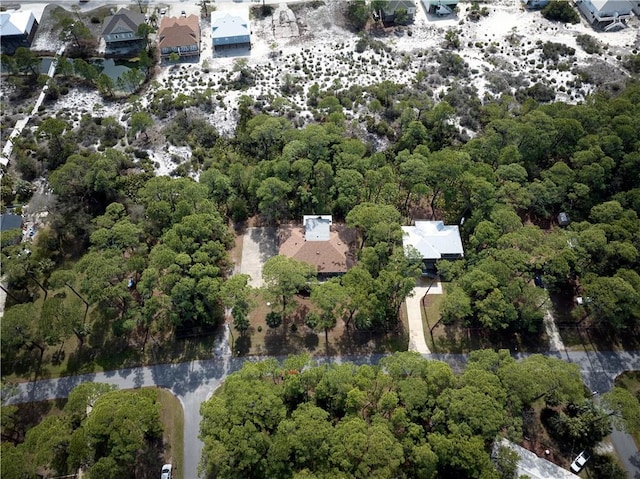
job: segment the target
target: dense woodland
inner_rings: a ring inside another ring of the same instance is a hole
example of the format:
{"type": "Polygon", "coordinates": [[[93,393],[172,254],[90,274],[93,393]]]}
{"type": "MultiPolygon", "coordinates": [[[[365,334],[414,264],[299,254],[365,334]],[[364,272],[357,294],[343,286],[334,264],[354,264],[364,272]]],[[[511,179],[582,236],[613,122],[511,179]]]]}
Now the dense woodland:
{"type": "MultiPolygon", "coordinates": [[[[241,279],[233,288],[224,286],[231,270],[232,225],[256,215],[264,225],[297,220],[307,212],[326,211],[358,230],[358,264],[340,279],[318,287],[338,296],[343,307],[325,314],[346,317],[350,327],[386,331],[397,327],[399,306],[414,284],[417,264],[402,253],[400,225],[419,217],[462,223],[465,260],[439,264],[440,276],[449,282],[442,321],[502,331],[536,333],[542,325],[544,293],[533,285],[532,277],[539,273],[548,288],[589,297],[589,304],[575,308],[574,314],[605,330],[634,331],[640,317],[640,277],[638,270],[640,187],[640,88],[634,83],[615,95],[595,94],[581,105],[522,103],[508,97],[473,108],[483,130],[472,139],[463,138],[454,121],[464,111],[445,100],[435,105],[411,88],[385,83],[358,92],[380,103],[391,140],[388,149],[374,152],[358,125],[347,121],[341,106],[355,90],[318,93],[318,121],[297,129],[288,118],[258,112],[262,103],[243,97],[236,136],[228,140],[218,136],[214,127],[199,117],[197,108],[155,99],[146,111],[134,102],[128,109],[130,145],[122,148],[124,128],[109,118],[83,118],[74,130],[66,120],[50,116],[39,124],[34,135],[21,138],[15,162],[25,180],[44,169],[56,198],[49,225],[26,252],[23,244],[3,246],[2,268],[9,281],[10,301],[2,323],[3,357],[14,360],[26,351],[41,353],[75,334],[81,346],[89,343],[96,327],[142,348],[148,340],[161,341],[178,328],[219,324],[225,308],[236,309],[238,330],[246,328],[249,289],[241,279]],[[177,169],[176,174],[201,169],[198,182],[188,177],[156,177],[140,146],[156,115],[170,115],[161,132],[171,144],[188,144],[193,152],[192,162],[177,169]],[[562,210],[574,220],[567,228],[558,228],[555,217],[562,210]]],[[[8,204],[20,190],[11,188],[11,176],[3,185],[3,198],[8,204]]]]}
{"type": "Polygon", "coordinates": [[[92,479],[125,478],[154,478],[158,476],[163,454],[162,425],[160,418],[160,406],[157,400],[157,391],[149,389],[130,391],[119,391],[106,384],[87,383],[77,386],[70,394],[68,400],[59,413],[46,416],[41,422],[24,431],[24,411],[21,415],[17,406],[2,406],[2,477],[8,479],[23,479],[39,477],[63,476],[67,474],[75,474],[81,467],[92,479]]]}
{"type": "MultiPolygon", "coordinates": [[[[400,226],[416,219],[438,219],[462,227],[465,260],[439,263],[438,272],[447,289],[441,312],[443,324],[534,336],[540,332],[548,294],[532,282],[538,275],[547,289],[570,299],[574,321],[620,337],[637,338],[640,315],[640,85],[636,82],[590,95],[582,104],[545,103],[555,96],[536,86],[490,100],[457,81],[434,102],[434,94],[419,75],[411,85],[385,81],[373,86],[344,88],[337,82],[325,92],[316,84],[305,91],[311,116],[304,119],[284,97],[240,97],[235,135],[225,139],[204,117],[217,107],[212,89],[187,96],[160,89],[145,104],[133,94],[123,106],[122,118],[65,114],[36,118],[36,128],[17,139],[11,169],[2,176],[1,206],[27,203],[32,193],[30,182],[44,175],[54,195],[47,222],[33,243],[15,243],[13,235],[3,234],[0,266],[8,281],[8,302],[1,325],[2,374],[37,375],[44,359],[74,339],[79,353],[75,371],[101,355],[110,356],[120,346],[138,352],[151,344],[159,350],[186,334],[215,330],[230,310],[236,330],[246,335],[254,295],[245,276],[231,274],[234,234],[249,222],[271,225],[300,220],[304,213],[330,213],[358,231],[357,265],[341,277],[319,284],[306,266],[277,256],[265,266],[266,295],[274,305],[267,326],[279,328],[300,291],[308,293],[315,307],[306,324],[325,334],[341,318],[350,329],[384,333],[398,329],[400,307],[419,275],[417,259],[403,252],[400,226]],[[190,147],[192,159],[177,158],[172,177],[157,177],[146,150],[155,143],[190,147]],[[559,212],[567,212],[573,222],[560,228],[556,219],[559,212]]],[[[473,352],[467,370],[457,378],[445,364],[402,353],[385,359],[380,367],[347,365],[312,366],[305,357],[247,365],[202,407],[203,471],[207,477],[513,477],[513,457],[501,450],[496,466],[489,455],[494,438],[502,435],[517,441],[540,423],[568,453],[593,445],[608,433],[611,417],[586,398],[578,372],[573,366],[537,355],[516,363],[506,352],[473,352]]],[[[71,406],[27,432],[11,431],[13,409],[3,409],[3,477],[32,477],[38,466],[63,474],[83,465],[92,477],[145,477],[136,469],[121,466],[156,461],[160,430],[153,394],[111,392],[99,388],[82,392],[82,406],[71,406]],[[146,431],[128,428],[129,407],[138,413],[146,431]],[[86,417],[86,404],[92,394],[93,413],[86,417]]],[[[622,414],[625,428],[638,430],[637,400],[616,389],[604,405],[622,414]]],[[[23,53],[11,66],[21,72],[20,87],[37,85],[36,59],[23,53]]],[[[466,66],[458,55],[441,51],[440,72],[444,77],[464,78],[466,66]]],[[[110,97],[114,88],[78,61],[75,73],[110,97]]],[[[240,61],[232,88],[251,84],[254,71],[240,61]]],[[[74,86],[68,71],[52,82],[51,96],[74,86]]],[[[283,85],[283,94],[302,90],[291,80],[283,85]]],[[[127,90],[133,91],[143,79],[137,70],[127,90]]],[[[628,56],[628,71],[638,71],[636,54],[628,56]]],[[[613,468],[597,477],[618,477],[613,468]]]]}
{"type": "MultiPolygon", "coordinates": [[[[494,440],[502,436],[518,442],[541,426],[563,448],[553,454],[568,454],[592,446],[609,433],[611,416],[586,397],[578,367],[558,359],[535,355],[518,362],[505,349],[498,352],[483,350],[472,352],[465,371],[457,377],[446,363],[426,360],[416,353],[397,353],[382,360],[380,366],[345,364],[312,365],[306,356],[290,357],[281,364],[274,360],[257,363],[246,363],[242,370],[230,376],[212,398],[203,403],[200,436],[204,443],[201,470],[205,478],[422,478],[456,478],[514,479],[517,456],[507,448],[498,448],[491,458],[494,440]]],[[[625,477],[617,467],[605,461],[597,461],[609,469],[593,469],[599,478],[625,477]]],[[[630,429],[639,427],[640,416],[636,401],[635,412],[626,409],[630,429]]]]}

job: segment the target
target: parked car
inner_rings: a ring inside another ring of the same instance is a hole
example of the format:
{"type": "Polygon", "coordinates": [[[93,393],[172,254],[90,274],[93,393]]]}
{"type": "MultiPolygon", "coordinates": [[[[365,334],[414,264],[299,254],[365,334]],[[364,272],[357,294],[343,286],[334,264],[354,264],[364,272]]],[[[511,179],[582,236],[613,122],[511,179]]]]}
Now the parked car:
{"type": "Polygon", "coordinates": [[[580,453],[572,463],[570,467],[571,471],[578,473],[582,470],[587,462],[590,458],[590,457],[589,453],[585,450],[580,453]]]}
{"type": "Polygon", "coordinates": [[[534,285],[540,288],[544,288],[544,284],[543,282],[542,275],[538,274],[534,277],[534,285]]]}
{"type": "Polygon", "coordinates": [[[162,10],[161,8],[159,12],[160,14],[161,15],[165,15],[167,13],[167,9],[166,8],[162,8],[162,10]]]}
{"type": "Polygon", "coordinates": [[[171,479],[172,475],[172,464],[166,464],[162,466],[161,479],[171,479]]]}
{"type": "Polygon", "coordinates": [[[186,17],[186,12],[187,11],[183,10],[181,12],[181,17],[186,17]]]}

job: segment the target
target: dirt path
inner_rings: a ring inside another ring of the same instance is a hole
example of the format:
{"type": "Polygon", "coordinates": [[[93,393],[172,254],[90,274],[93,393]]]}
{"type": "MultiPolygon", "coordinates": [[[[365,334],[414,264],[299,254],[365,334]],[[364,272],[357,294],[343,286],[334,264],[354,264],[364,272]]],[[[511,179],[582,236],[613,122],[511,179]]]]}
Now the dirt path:
{"type": "Polygon", "coordinates": [[[564,351],[565,347],[556,324],[555,319],[551,310],[548,306],[545,306],[545,312],[543,322],[546,333],[549,339],[548,345],[549,351],[556,352],[564,351]]]}

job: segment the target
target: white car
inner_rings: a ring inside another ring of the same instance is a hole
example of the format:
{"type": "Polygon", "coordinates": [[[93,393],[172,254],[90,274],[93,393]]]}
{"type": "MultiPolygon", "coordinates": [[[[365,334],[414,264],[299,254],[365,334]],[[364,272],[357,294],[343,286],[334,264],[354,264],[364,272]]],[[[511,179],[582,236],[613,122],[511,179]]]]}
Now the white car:
{"type": "Polygon", "coordinates": [[[570,467],[572,472],[578,473],[582,470],[586,463],[590,458],[590,455],[586,452],[588,451],[582,451],[576,458],[572,463],[570,467]]]}
{"type": "Polygon", "coordinates": [[[167,13],[167,9],[166,8],[162,8],[162,10],[161,8],[159,12],[160,14],[161,15],[165,15],[167,13]]]}
{"type": "Polygon", "coordinates": [[[161,479],[171,479],[172,475],[172,465],[170,464],[166,464],[162,466],[161,479]]]}

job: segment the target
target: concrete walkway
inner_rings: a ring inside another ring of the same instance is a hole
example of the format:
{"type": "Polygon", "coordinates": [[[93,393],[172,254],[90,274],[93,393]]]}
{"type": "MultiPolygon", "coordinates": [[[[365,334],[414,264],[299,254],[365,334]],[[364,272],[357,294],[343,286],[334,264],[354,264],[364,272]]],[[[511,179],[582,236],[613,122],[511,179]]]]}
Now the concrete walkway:
{"type": "Polygon", "coordinates": [[[442,294],[442,287],[440,283],[431,284],[427,284],[423,281],[419,281],[413,290],[412,295],[406,298],[407,317],[409,328],[409,341],[408,350],[417,352],[421,354],[431,354],[425,340],[425,333],[422,320],[422,298],[427,294],[442,294]]]}

